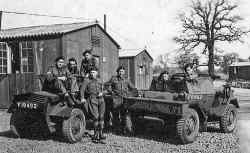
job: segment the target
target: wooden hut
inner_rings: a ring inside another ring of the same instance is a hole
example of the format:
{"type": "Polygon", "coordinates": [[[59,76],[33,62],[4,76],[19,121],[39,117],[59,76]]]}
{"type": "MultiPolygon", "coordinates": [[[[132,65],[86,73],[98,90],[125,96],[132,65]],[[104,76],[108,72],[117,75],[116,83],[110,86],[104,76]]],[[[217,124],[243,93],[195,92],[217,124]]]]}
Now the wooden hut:
{"type": "Polygon", "coordinates": [[[48,67],[53,65],[56,57],[61,56],[65,56],[67,59],[73,57],[77,58],[78,65],[80,65],[82,53],[85,49],[93,48],[93,54],[98,61],[100,66],[100,76],[103,81],[107,81],[114,74],[118,64],[118,51],[120,47],[116,41],[97,23],[82,22],[80,23],[61,24],[49,25],[35,26],[1,30],[0,33],[0,102],[0,108],[5,108],[9,106],[12,99],[13,95],[27,92],[37,90],[40,88],[39,83],[35,76],[38,74],[44,74],[48,69],[48,67]]]}
{"type": "Polygon", "coordinates": [[[229,66],[229,79],[232,80],[243,80],[250,81],[250,62],[236,62],[238,63],[234,63],[229,66]]]}
{"type": "Polygon", "coordinates": [[[124,50],[119,52],[119,65],[121,65],[125,67],[126,69],[126,77],[134,84],[136,88],[146,90],[144,89],[149,89],[152,78],[153,73],[152,69],[152,65],[153,59],[146,49],[142,50],[124,50]]]}

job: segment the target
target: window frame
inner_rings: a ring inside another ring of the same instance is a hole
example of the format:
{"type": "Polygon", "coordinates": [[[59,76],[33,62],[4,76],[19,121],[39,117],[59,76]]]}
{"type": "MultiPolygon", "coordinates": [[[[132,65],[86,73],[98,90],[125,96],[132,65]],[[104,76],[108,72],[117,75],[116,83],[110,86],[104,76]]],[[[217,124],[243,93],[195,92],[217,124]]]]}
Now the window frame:
{"type": "Polygon", "coordinates": [[[0,75],[7,74],[8,74],[8,65],[9,67],[8,60],[8,47],[6,42],[0,42],[0,62],[1,60],[0,65],[0,70],[1,68],[0,73],[0,75]],[[6,45],[5,46],[5,50],[3,49],[4,47],[2,47],[2,45],[6,45]],[[6,53],[6,55],[5,53],[6,57],[3,56],[4,52],[6,53]],[[4,65],[4,60],[6,60],[6,62],[4,65]],[[7,72],[4,72],[4,67],[6,70],[5,71],[7,72]]]}
{"type": "Polygon", "coordinates": [[[35,66],[34,63],[35,58],[34,51],[34,43],[31,41],[22,41],[19,43],[20,51],[20,69],[21,73],[33,73],[35,72],[34,67],[35,66]],[[29,59],[30,56],[29,55],[30,51],[32,54],[31,64],[29,63],[30,59],[29,61],[30,57],[29,59]],[[26,55],[25,57],[23,56],[24,52],[25,49],[26,51],[26,55]],[[29,66],[32,66],[32,71],[29,70],[29,66]],[[24,62],[24,58],[28,61],[25,61],[25,65],[24,62]],[[25,66],[26,64],[26,68],[24,70],[24,64],[25,66]],[[28,44],[31,43],[30,45],[32,46],[29,46],[28,44]]]}

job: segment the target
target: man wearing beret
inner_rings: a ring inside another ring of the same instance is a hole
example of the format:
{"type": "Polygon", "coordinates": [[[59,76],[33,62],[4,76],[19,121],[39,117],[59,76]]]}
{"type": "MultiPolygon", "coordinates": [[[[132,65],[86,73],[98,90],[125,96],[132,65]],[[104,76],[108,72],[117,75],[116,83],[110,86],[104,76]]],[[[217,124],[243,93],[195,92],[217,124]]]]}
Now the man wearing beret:
{"type": "Polygon", "coordinates": [[[90,116],[93,120],[94,132],[94,134],[92,138],[93,142],[98,143],[105,143],[103,140],[107,138],[103,135],[104,124],[105,104],[103,96],[105,93],[105,91],[103,91],[103,85],[97,78],[98,73],[98,69],[94,67],[93,66],[90,70],[89,80],[84,81],[84,84],[82,89],[81,87],[82,97],[82,102],[85,103],[85,107],[88,107],[85,109],[87,109],[90,116]],[[86,104],[87,102],[87,106],[86,104]]]}
{"type": "Polygon", "coordinates": [[[64,95],[67,100],[68,98],[68,103],[69,105],[73,105],[73,101],[69,98],[69,95],[67,91],[66,86],[68,80],[71,76],[71,75],[67,68],[65,64],[65,60],[63,56],[61,56],[55,59],[55,66],[49,68],[49,69],[47,73],[47,80],[49,80],[49,83],[53,86],[55,90],[52,91],[56,92],[54,91],[62,92],[64,95]]]}
{"type": "Polygon", "coordinates": [[[83,54],[83,58],[81,64],[80,70],[80,74],[84,77],[88,77],[88,76],[90,72],[91,68],[96,67],[94,68],[98,68],[97,62],[95,58],[94,58],[92,54],[92,50],[90,49],[88,49],[84,51],[83,54]]]}
{"type": "MultiPolygon", "coordinates": [[[[112,77],[108,83],[109,85],[109,92],[111,92],[112,96],[112,105],[111,110],[113,117],[113,121],[114,125],[116,128],[122,126],[123,126],[124,122],[123,116],[124,118],[123,105],[123,97],[128,95],[130,90],[136,90],[134,86],[129,80],[125,78],[125,68],[122,66],[121,66],[117,68],[117,75],[112,77]]],[[[117,128],[120,129],[122,128],[117,128]]]]}

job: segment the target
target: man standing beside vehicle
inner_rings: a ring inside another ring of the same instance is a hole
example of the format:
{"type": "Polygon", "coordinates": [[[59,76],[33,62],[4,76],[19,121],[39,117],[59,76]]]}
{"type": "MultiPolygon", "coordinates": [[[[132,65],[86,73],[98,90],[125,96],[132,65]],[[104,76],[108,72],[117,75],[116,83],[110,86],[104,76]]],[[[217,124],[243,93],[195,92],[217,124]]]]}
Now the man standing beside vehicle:
{"type": "MultiPolygon", "coordinates": [[[[115,127],[119,130],[124,130],[125,129],[119,127],[123,126],[124,127],[124,119],[123,102],[123,97],[128,95],[130,90],[136,90],[136,89],[132,83],[127,79],[125,77],[125,68],[122,66],[121,66],[117,68],[117,75],[112,77],[108,83],[109,85],[109,91],[112,95],[112,105],[111,110],[113,118],[114,127],[115,127]]],[[[125,131],[121,131],[123,132],[125,131]]]]}
{"type": "MultiPolygon", "coordinates": [[[[83,89],[81,89],[81,88],[85,88],[86,83],[83,83],[87,81],[88,81],[90,73],[90,71],[92,68],[96,68],[98,69],[97,61],[95,59],[92,54],[92,50],[90,49],[88,49],[84,51],[82,55],[83,55],[83,57],[80,68],[80,74],[83,78],[81,85],[80,85],[80,91],[83,91],[83,89]]],[[[84,93],[80,92],[81,96],[81,100],[83,103],[84,99],[84,93]]]]}
{"type": "Polygon", "coordinates": [[[107,92],[103,91],[103,84],[99,81],[97,77],[98,73],[98,69],[95,67],[93,67],[90,69],[89,80],[84,81],[83,86],[83,88],[81,88],[82,98],[82,102],[84,103],[88,103],[85,106],[93,120],[94,132],[94,134],[92,138],[93,142],[98,143],[106,143],[101,140],[107,139],[106,138],[103,133],[104,125],[104,124],[105,104],[103,96],[103,95],[107,92]]]}

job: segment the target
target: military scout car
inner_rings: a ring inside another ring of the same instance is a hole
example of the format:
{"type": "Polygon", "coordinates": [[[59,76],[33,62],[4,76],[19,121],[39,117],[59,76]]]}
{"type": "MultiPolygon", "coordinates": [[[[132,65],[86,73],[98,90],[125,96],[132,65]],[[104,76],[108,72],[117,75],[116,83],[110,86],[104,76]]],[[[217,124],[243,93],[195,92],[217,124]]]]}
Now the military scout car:
{"type": "Polygon", "coordinates": [[[58,134],[62,134],[67,142],[73,143],[81,140],[85,130],[85,114],[84,110],[77,99],[71,97],[75,104],[73,106],[69,106],[67,99],[52,87],[44,78],[44,76],[39,76],[43,80],[43,91],[29,93],[17,95],[14,98],[13,102],[8,111],[10,113],[12,113],[10,121],[10,127],[12,131],[16,136],[21,137],[35,137],[40,136],[44,137],[54,133],[58,134]]]}
{"type": "Polygon", "coordinates": [[[233,92],[229,85],[225,85],[219,90],[214,88],[212,79],[206,75],[200,75],[196,80],[191,80],[183,73],[173,74],[171,78],[171,92],[146,91],[142,91],[139,97],[124,97],[124,106],[127,112],[126,117],[126,128],[131,132],[137,128],[137,122],[141,116],[147,116],[156,117],[163,120],[167,127],[172,127],[169,129],[174,129],[177,137],[182,144],[194,142],[198,134],[199,130],[207,130],[207,122],[219,121],[221,131],[226,133],[233,132],[236,127],[237,116],[237,112],[236,108],[239,108],[237,100],[233,95],[233,92]]]}

